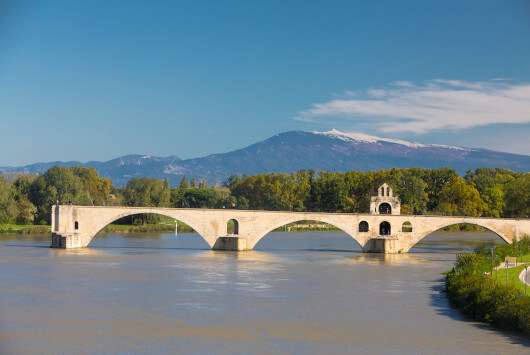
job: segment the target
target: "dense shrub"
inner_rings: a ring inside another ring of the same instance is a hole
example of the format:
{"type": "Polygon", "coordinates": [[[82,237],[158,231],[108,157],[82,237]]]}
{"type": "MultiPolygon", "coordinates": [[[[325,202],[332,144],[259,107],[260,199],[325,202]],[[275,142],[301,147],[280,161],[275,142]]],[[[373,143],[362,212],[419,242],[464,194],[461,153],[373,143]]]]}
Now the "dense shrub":
{"type": "MultiPolygon", "coordinates": [[[[451,303],[457,307],[464,313],[470,317],[495,324],[503,329],[518,330],[530,334],[530,298],[521,293],[515,286],[496,281],[485,273],[491,269],[491,252],[483,248],[472,253],[461,254],[457,256],[455,267],[446,273],[446,293],[451,303]]],[[[513,244],[496,248],[499,255],[510,255],[513,250],[528,248],[529,240],[527,236],[514,248],[513,244]]]]}

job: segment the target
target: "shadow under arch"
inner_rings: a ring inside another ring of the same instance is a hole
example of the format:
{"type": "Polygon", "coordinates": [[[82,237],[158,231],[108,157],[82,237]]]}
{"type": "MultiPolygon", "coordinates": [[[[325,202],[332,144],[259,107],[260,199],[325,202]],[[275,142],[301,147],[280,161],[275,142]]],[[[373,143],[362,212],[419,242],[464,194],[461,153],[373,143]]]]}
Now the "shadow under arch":
{"type": "MultiPolygon", "coordinates": [[[[410,249],[414,248],[420,242],[431,235],[437,232],[443,231],[443,229],[448,227],[460,225],[464,224],[465,225],[469,225],[478,226],[483,228],[495,235],[497,238],[496,240],[500,239],[507,244],[510,244],[510,240],[506,238],[503,234],[491,227],[481,223],[476,223],[466,222],[464,223],[449,223],[438,228],[421,234],[415,241],[413,245],[412,245],[410,249]]],[[[466,242],[463,239],[462,242],[466,242]]],[[[459,232],[464,232],[463,230],[459,232]]]]}
{"type": "MultiPolygon", "coordinates": [[[[357,251],[357,249],[362,252],[362,246],[355,236],[348,232],[345,228],[340,228],[342,227],[325,219],[327,218],[314,218],[310,219],[298,218],[292,218],[285,221],[278,222],[270,226],[255,239],[256,241],[252,248],[259,247],[260,243],[265,237],[273,232],[277,229],[284,226],[295,223],[300,222],[317,222],[324,223],[339,230],[345,234],[354,241],[353,245],[357,248],[351,250],[357,251]]],[[[354,232],[358,227],[358,223],[352,223],[351,228],[354,232]]],[[[336,250],[339,251],[351,251],[349,250],[336,250]]],[[[290,233],[299,233],[297,232],[287,232],[290,233]]],[[[314,232],[309,230],[306,232],[314,232]]],[[[314,231],[318,233],[318,230],[314,231]]]]}
{"type": "Polygon", "coordinates": [[[184,223],[193,229],[193,231],[201,237],[207,244],[211,246],[207,239],[202,235],[199,231],[196,226],[200,226],[199,222],[194,222],[194,220],[190,218],[183,216],[178,216],[172,215],[168,213],[154,212],[149,209],[142,211],[140,208],[139,210],[124,212],[112,216],[105,219],[97,228],[90,241],[87,245],[88,248],[94,239],[102,230],[113,222],[123,218],[144,213],[148,214],[152,214],[177,220],[184,223]]]}

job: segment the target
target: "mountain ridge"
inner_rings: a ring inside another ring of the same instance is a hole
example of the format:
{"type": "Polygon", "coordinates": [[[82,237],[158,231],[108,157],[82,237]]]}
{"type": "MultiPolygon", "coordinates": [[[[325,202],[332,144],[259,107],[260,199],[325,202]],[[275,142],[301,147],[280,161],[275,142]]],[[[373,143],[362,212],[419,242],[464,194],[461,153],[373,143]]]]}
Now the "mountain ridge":
{"type": "Polygon", "coordinates": [[[305,131],[291,131],[280,133],[262,141],[225,153],[211,154],[201,158],[181,159],[175,155],[164,157],[136,154],[127,155],[102,162],[94,161],[83,163],[79,161],[38,163],[17,167],[0,167],[0,172],[23,171],[30,173],[41,173],[55,165],[71,166],[76,165],[92,166],[99,171],[101,176],[110,178],[117,186],[124,184],[133,177],[168,178],[172,186],[176,186],[184,174],[188,177],[205,178],[209,184],[222,181],[231,175],[253,174],[273,172],[289,172],[308,169],[346,172],[353,170],[367,171],[394,168],[407,168],[417,166],[428,168],[450,167],[462,174],[471,169],[496,167],[525,172],[530,171],[530,156],[493,151],[484,149],[421,143],[388,138],[384,138],[358,133],[346,133],[335,130],[325,132],[305,131]]]}

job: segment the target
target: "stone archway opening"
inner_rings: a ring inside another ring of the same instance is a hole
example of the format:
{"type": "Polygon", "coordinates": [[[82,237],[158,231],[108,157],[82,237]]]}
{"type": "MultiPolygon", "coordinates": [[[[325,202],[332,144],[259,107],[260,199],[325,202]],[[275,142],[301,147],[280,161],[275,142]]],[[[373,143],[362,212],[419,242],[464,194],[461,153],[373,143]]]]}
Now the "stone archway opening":
{"type": "Polygon", "coordinates": [[[239,234],[239,222],[235,219],[230,219],[227,223],[227,232],[228,234],[237,235],[239,234]]]}
{"type": "Polygon", "coordinates": [[[412,224],[408,221],[406,222],[404,222],[402,226],[402,232],[404,232],[409,233],[413,231],[412,224]]]}
{"type": "Polygon", "coordinates": [[[363,232],[368,232],[369,230],[369,226],[368,222],[364,221],[362,221],[359,223],[359,227],[358,231],[362,233],[363,232]]]}
{"type": "Polygon", "coordinates": [[[391,226],[389,222],[385,221],[384,221],[380,223],[379,234],[379,235],[383,236],[387,236],[391,235],[391,226]]]}
{"type": "Polygon", "coordinates": [[[385,202],[386,203],[381,203],[379,206],[379,214],[391,214],[392,209],[390,204],[385,202]]]}
{"type": "MultiPolygon", "coordinates": [[[[301,220],[290,221],[284,224],[278,223],[257,239],[257,241],[251,249],[255,250],[310,251],[314,252],[319,251],[361,251],[362,247],[356,238],[338,226],[322,220],[301,220]]],[[[357,228],[352,226],[349,232],[355,234],[357,228]]]]}
{"type": "Polygon", "coordinates": [[[453,223],[419,236],[410,249],[411,251],[428,249],[430,253],[439,250],[444,252],[467,251],[472,250],[480,246],[485,246],[490,247],[497,244],[503,245],[509,242],[495,231],[487,227],[473,223],[453,223]]]}
{"type": "MultiPolygon", "coordinates": [[[[163,214],[151,213],[133,213],[127,214],[125,213],[110,220],[95,233],[87,246],[90,246],[95,241],[96,245],[100,246],[114,245],[111,243],[123,243],[123,238],[127,238],[131,237],[138,238],[141,234],[143,239],[148,240],[150,236],[154,236],[156,240],[159,240],[161,235],[166,234],[163,239],[172,241],[177,240],[179,247],[181,242],[187,245],[182,245],[183,248],[191,248],[204,249],[208,243],[201,234],[190,225],[184,222],[179,218],[163,214]],[[98,237],[103,237],[108,241],[103,241],[98,237]],[[173,234],[172,238],[166,235],[173,234]]],[[[80,228],[83,226],[79,224],[80,228]]]]}

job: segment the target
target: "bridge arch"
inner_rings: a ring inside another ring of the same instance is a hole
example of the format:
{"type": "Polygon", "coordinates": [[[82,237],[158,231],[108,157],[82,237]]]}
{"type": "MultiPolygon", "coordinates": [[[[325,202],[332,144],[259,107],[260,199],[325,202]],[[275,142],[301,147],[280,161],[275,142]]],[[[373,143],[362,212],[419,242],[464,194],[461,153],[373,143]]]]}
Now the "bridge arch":
{"type": "Polygon", "coordinates": [[[203,227],[201,223],[185,215],[180,214],[173,211],[166,211],[158,209],[155,210],[148,208],[145,209],[139,208],[138,209],[121,212],[112,214],[105,218],[100,221],[94,228],[91,233],[87,236],[89,239],[86,244],[87,247],[95,236],[102,230],[107,226],[113,222],[122,218],[138,214],[147,213],[159,215],[165,217],[172,218],[182,222],[189,226],[198,234],[212,247],[215,240],[212,241],[205,237],[205,232],[203,227]]]}
{"type": "Polygon", "coordinates": [[[496,228],[483,222],[479,220],[474,220],[472,221],[456,221],[458,222],[451,221],[447,223],[441,224],[422,232],[416,234],[413,242],[409,249],[413,247],[422,240],[426,237],[435,232],[441,229],[451,226],[461,224],[467,224],[479,226],[484,228],[488,230],[496,235],[504,241],[509,244],[513,241],[510,238],[496,228]]]}
{"type": "Polygon", "coordinates": [[[298,216],[286,218],[268,225],[254,238],[252,240],[249,246],[252,248],[262,239],[268,234],[278,228],[289,224],[304,221],[313,221],[325,223],[339,229],[345,233],[350,237],[362,248],[367,241],[370,237],[368,236],[364,237],[360,237],[357,232],[358,224],[348,224],[338,223],[332,220],[332,218],[328,218],[316,215],[310,215],[308,216],[304,216],[302,217],[298,216]]]}

